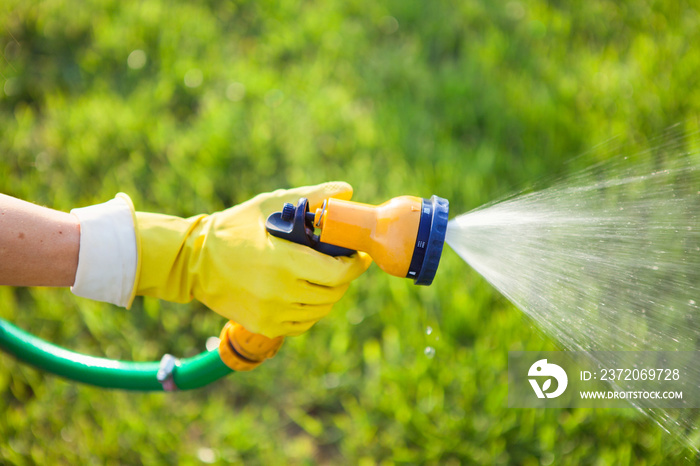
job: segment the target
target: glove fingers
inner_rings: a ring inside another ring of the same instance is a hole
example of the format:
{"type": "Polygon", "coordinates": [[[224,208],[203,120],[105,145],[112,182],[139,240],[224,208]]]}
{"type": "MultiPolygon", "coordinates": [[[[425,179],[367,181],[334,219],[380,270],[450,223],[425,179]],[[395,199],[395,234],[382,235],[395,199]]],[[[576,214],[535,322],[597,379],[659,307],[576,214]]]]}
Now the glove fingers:
{"type": "Polygon", "coordinates": [[[314,320],[312,321],[303,321],[305,322],[296,321],[284,322],[281,327],[285,335],[292,336],[297,336],[302,334],[309,330],[318,320],[314,320]]]}
{"type": "Polygon", "coordinates": [[[317,321],[328,315],[332,309],[333,303],[327,304],[311,305],[313,304],[291,303],[284,311],[284,322],[304,322],[317,321]]]}
{"type": "MultiPolygon", "coordinates": [[[[328,315],[332,308],[332,304],[314,305],[303,305],[299,303],[287,304],[279,303],[276,309],[278,319],[282,314],[284,320],[280,321],[273,317],[273,320],[265,321],[260,328],[265,327],[264,335],[272,338],[283,335],[286,336],[294,336],[299,335],[309,329],[318,321],[328,315]]],[[[250,330],[255,332],[255,330],[247,327],[250,330]]]]}
{"type": "Polygon", "coordinates": [[[273,236],[268,236],[268,240],[278,257],[285,257],[284,263],[287,271],[300,279],[306,280],[312,283],[329,287],[336,287],[352,281],[360,276],[371,265],[371,259],[367,254],[362,252],[348,256],[334,257],[320,253],[308,247],[299,245],[273,236]]]}
{"type": "Polygon", "coordinates": [[[283,312],[285,320],[281,322],[269,322],[265,324],[266,330],[265,335],[271,338],[282,335],[287,336],[296,336],[301,334],[308,330],[318,321],[327,315],[333,307],[329,304],[323,305],[309,305],[303,306],[298,303],[284,309],[280,308],[280,312],[283,312]]]}
{"type": "Polygon", "coordinates": [[[350,283],[343,284],[335,287],[326,286],[313,283],[303,279],[299,279],[294,289],[289,292],[285,298],[288,302],[297,303],[304,305],[314,305],[333,304],[342,298],[350,283]]]}
{"type": "Polygon", "coordinates": [[[348,257],[332,257],[317,253],[305,257],[298,262],[297,275],[311,283],[328,287],[337,287],[348,283],[354,280],[364,273],[371,263],[371,258],[366,254],[361,252],[348,257]]]}

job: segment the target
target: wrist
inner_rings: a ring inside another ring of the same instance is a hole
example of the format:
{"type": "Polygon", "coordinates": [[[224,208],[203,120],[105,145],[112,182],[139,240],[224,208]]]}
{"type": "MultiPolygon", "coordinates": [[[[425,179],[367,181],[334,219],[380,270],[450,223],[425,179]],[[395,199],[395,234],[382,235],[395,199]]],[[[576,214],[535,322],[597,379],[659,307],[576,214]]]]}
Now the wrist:
{"type": "Polygon", "coordinates": [[[71,212],[80,222],[80,246],[75,280],[71,290],[76,295],[125,307],[129,307],[133,298],[132,293],[137,276],[138,240],[135,233],[134,210],[130,199],[125,194],[120,194],[114,199],[102,204],[72,210],[71,212]]]}

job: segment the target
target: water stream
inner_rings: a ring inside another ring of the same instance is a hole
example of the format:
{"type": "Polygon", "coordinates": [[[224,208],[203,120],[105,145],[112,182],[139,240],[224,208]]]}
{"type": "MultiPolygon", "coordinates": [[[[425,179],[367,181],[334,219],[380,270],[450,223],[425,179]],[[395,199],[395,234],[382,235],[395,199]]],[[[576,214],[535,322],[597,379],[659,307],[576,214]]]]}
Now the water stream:
{"type": "MultiPolygon", "coordinates": [[[[697,139],[676,135],[665,136],[653,149],[638,153],[622,153],[532,192],[518,194],[473,210],[450,221],[446,241],[462,258],[566,350],[663,351],[699,350],[700,344],[700,150],[691,148],[697,139]]],[[[678,410],[644,407],[644,411],[665,429],[677,435],[698,451],[697,410],[678,410]]],[[[696,386],[700,385],[700,363],[683,368],[696,386]]],[[[629,367],[623,353],[617,361],[608,361],[612,366],[629,367]]]]}

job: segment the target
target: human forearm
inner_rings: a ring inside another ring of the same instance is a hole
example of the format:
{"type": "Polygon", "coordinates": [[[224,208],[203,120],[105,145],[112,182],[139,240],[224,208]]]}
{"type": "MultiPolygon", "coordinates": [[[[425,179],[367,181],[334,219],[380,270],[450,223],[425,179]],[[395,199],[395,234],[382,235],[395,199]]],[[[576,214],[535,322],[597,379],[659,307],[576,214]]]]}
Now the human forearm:
{"type": "Polygon", "coordinates": [[[71,286],[74,282],[78,261],[80,242],[80,229],[78,219],[73,215],[32,204],[0,193],[0,285],[21,286],[71,286]]]}

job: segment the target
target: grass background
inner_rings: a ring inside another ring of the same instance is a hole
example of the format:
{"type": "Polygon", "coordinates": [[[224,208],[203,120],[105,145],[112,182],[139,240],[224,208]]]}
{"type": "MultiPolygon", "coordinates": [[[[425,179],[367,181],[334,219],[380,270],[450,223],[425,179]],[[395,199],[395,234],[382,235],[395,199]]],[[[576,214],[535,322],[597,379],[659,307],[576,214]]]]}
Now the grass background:
{"type": "MultiPolygon", "coordinates": [[[[581,161],[565,162],[618,134],[641,148],[668,126],[679,121],[697,128],[700,105],[700,17],[691,2],[618,1],[528,2],[366,0],[197,2],[48,0],[40,2],[5,1],[0,6],[0,191],[62,210],[109,200],[118,190],[130,193],[138,209],[187,216],[221,209],[266,191],[342,178],[355,186],[355,200],[376,204],[399,194],[447,197],[454,216],[545,177],[575,169],[581,161]]],[[[107,464],[233,462],[252,464],[663,464],[692,462],[694,454],[635,410],[519,410],[507,408],[507,351],[557,348],[450,250],[446,250],[434,285],[425,289],[386,275],[374,266],[358,280],[331,315],[303,337],[288,339],[280,355],[252,373],[235,375],[199,391],[164,395],[107,391],[71,383],[0,356],[0,462],[10,464],[107,464]],[[432,360],[423,353],[428,345],[437,350],[432,360]]],[[[66,289],[14,289],[0,287],[0,315],[40,336],[79,351],[121,359],[156,360],[165,352],[186,356],[202,351],[205,338],[218,333],[224,320],[195,302],[184,306],[140,298],[130,311],[73,297],[66,289]]]]}

